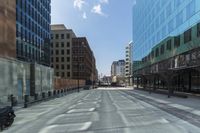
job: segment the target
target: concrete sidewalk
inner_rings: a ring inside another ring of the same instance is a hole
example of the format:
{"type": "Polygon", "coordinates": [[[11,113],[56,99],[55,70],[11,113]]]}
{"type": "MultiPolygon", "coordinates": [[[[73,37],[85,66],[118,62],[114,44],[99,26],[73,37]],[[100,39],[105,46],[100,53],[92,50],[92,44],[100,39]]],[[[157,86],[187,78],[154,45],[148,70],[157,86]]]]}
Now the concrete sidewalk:
{"type": "Polygon", "coordinates": [[[148,94],[150,93],[146,91],[135,90],[130,92],[133,92],[135,94],[149,98],[158,102],[165,103],[171,106],[190,111],[197,112],[194,114],[200,115],[200,98],[199,98],[192,96],[187,97],[189,98],[185,98],[173,97],[173,96],[169,98],[165,95],[154,93],[148,94]]]}

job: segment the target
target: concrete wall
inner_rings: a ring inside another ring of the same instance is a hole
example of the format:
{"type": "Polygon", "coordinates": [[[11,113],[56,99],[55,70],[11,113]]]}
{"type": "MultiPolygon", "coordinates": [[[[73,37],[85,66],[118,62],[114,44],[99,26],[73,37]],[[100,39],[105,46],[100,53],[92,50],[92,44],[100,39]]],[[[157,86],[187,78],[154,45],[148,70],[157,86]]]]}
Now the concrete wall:
{"type": "Polygon", "coordinates": [[[18,99],[23,99],[23,95],[25,95],[30,90],[27,85],[27,83],[26,81],[30,80],[30,65],[26,63],[19,62],[19,61],[4,59],[0,58],[0,102],[4,102],[8,101],[8,96],[12,94],[18,99]]]}
{"type": "Polygon", "coordinates": [[[53,69],[52,69],[48,67],[36,64],[34,64],[35,66],[35,92],[40,94],[41,92],[45,92],[52,91],[53,89],[53,79],[54,73],[53,69]]]}
{"type": "Polygon", "coordinates": [[[18,101],[19,102],[23,100],[24,99],[24,95],[29,95],[33,88],[34,90],[33,86],[35,86],[35,93],[41,94],[39,93],[44,92],[46,92],[50,90],[53,90],[53,69],[43,66],[36,64],[31,64],[11,59],[6,59],[0,58],[0,104],[3,103],[9,102],[9,101],[8,97],[12,94],[18,101]],[[36,69],[30,69],[32,65],[36,69]],[[35,81],[32,81],[31,77],[34,77],[35,81]]]}

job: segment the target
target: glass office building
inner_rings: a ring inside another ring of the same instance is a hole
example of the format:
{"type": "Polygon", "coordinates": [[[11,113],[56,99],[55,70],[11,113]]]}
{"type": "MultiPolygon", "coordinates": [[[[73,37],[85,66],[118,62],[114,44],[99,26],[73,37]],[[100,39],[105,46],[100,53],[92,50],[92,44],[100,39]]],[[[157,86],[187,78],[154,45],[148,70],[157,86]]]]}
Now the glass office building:
{"type": "Polygon", "coordinates": [[[16,0],[16,32],[17,58],[24,61],[31,62],[37,62],[37,63],[49,66],[50,64],[50,20],[51,22],[50,13],[51,9],[50,4],[51,0],[16,0]]]}
{"type": "Polygon", "coordinates": [[[136,4],[133,7],[133,60],[135,61],[142,60],[142,58],[148,55],[153,47],[166,38],[170,36],[175,36],[182,33],[191,27],[199,22],[200,22],[200,0],[136,0],[136,4]]]}

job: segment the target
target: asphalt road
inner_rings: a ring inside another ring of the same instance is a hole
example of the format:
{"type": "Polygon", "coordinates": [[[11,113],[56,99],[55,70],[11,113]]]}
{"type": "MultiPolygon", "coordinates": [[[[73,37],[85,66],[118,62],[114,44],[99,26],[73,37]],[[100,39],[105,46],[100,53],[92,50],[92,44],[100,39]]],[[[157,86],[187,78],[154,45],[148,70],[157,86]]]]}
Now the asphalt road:
{"type": "Polygon", "coordinates": [[[59,98],[32,106],[26,109],[21,109],[16,112],[16,118],[14,124],[9,129],[4,131],[6,133],[66,133],[71,132],[78,133],[76,132],[89,133],[200,133],[200,115],[199,110],[192,110],[195,112],[189,111],[192,108],[177,104],[174,107],[174,104],[169,104],[169,101],[155,99],[140,93],[140,92],[133,90],[121,90],[113,88],[108,89],[102,88],[101,89],[95,90],[82,91],[79,93],[73,93],[61,98],[59,98]]]}

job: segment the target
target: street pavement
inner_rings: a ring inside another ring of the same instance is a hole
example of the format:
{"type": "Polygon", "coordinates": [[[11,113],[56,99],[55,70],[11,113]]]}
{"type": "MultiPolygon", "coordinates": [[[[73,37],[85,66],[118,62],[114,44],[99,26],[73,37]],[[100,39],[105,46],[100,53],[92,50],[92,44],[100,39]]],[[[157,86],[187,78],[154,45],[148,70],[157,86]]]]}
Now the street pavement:
{"type": "Polygon", "coordinates": [[[14,124],[8,129],[3,132],[8,133],[66,133],[70,132],[79,133],[200,133],[200,104],[200,99],[191,98],[187,99],[177,98],[173,97],[169,99],[164,95],[154,94],[150,94],[140,91],[133,90],[125,88],[100,88],[97,90],[87,90],[67,95],[67,96],[44,102],[30,107],[26,109],[20,109],[16,111],[16,118],[14,124]],[[198,105],[193,104],[192,101],[198,105]]]}

